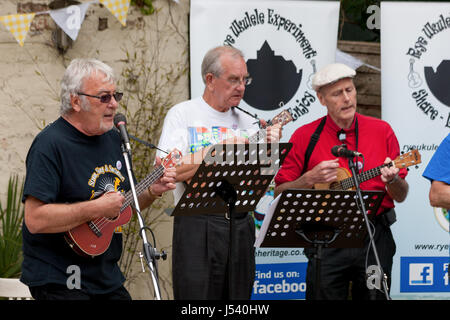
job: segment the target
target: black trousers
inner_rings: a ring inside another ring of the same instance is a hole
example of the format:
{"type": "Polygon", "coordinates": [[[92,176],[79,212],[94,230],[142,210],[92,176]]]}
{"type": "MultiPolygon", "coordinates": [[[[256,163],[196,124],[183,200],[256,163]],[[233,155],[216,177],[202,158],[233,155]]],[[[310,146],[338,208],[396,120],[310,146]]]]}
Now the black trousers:
{"type": "Polygon", "coordinates": [[[131,300],[131,297],[127,290],[122,286],[115,290],[111,292],[104,294],[89,294],[80,290],[76,289],[71,289],[67,288],[67,286],[59,284],[47,284],[42,286],[29,287],[31,294],[35,300],[131,300]]]}
{"type": "Polygon", "coordinates": [[[176,216],[174,222],[173,247],[173,255],[172,266],[174,298],[178,300],[195,299],[193,300],[250,299],[255,273],[255,253],[254,255],[255,228],[253,218],[247,214],[243,217],[234,219],[232,247],[232,280],[229,279],[229,228],[230,222],[224,216],[200,215],[198,216],[176,216]]]}
{"type": "MultiPolygon", "coordinates": [[[[307,268],[306,283],[307,281],[306,300],[312,300],[316,299],[314,289],[319,290],[318,299],[323,300],[345,300],[350,298],[353,300],[369,300],[373,299],[380,300],[386,299],[386,294],[378,290],[369,290],[367,286],[366,273],[366,267],[372,265],[377,265],[367,237],[363,248],[326,248],[322,249],[322,256],[320,272],[320,283],[315,283],[316,269],[315,262],[313,258],[314,249],[305,249],[305,253],[309,260],[307,268]],[[366,258],[368,247],[370,250],[366,266],[366,258]]],[[[380,262],[384,272],[387,276],[387,284],[390,289],[393,258],[396,250],[396,246],[389,226],[383,223],[380,219],[376,219],[374,238],[380,262]]]]}

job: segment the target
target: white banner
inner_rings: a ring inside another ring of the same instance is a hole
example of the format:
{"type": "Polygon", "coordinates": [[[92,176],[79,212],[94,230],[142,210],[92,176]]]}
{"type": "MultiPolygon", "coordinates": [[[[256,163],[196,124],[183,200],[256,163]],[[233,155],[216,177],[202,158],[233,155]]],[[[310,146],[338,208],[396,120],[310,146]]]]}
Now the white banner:
{"type": "MultiPolygon", "coordinates": [[[[335,61],[339,11],[339,1],[272,1],[224,0],[191,0],[190,33],[191,79],[191,97],[197,97],[203,94],[204,86],[201,77],[201,62],[206,52],[213,47],[225,44],[233,46],[243,51],[252,82],[246,89],[244,98],[240,104],[241,108],[266,120],[272,119],[283,110],[288,109],[295,120],[284,127],[282,141],[288,141],[295,129],[326,114],[326,108],[321,105],[311,87],[311,79],[317,69],[335,61]]],[[[252,299],[304,299],[306,286],[305,281],[306,259],[301,248],[276,249],[258,248],[256,254],[257,267],[252,299]]],[[[273,194],[270,190],[257,207],[256,224],[261,223],[273,194]]]]}
{"type": "Polygon", "coordinates": [[[310,86],[312,76],[315,70],[335,60],[339,6],[339,1],[269,1],[191,0],[190,34],[191,76],[191,94],[193,98],[202,95],[204,87],[201,77],[201,62],[206,52],[213,47],[224,44],[231,45],[243,51],[249,72],[254,81],[246,89],[245,96],[239,107],[266,120],[271,119],[283,110],[288,109],[294,117],[294,123],[287,124],[283,131],[283,141],[287,141],[296,128],[321,116],[326,114],[326,108],[321,106],[310,86]]]}
{"type": "Polygon", "coordinates": [[[422,173],[439,144],[448,133],[450,126],[450,91],[448,87],[450,80],[450,3],[398,2],[382,2],[381,11],[382,118],[391,124],[399,140],[400,150],[406,152],[412,149],[418,149],[421,154],[422,163],[418,169],[411,169],[407,177],[410,188],[408,197],[404,203],[396,204],[397,220],[392,229],[397,245],[397,250],[394,260],[391,294],[392,298],[411,299],[427,298],[438,299],[450,299],[450,290],[448,274],[449,252],[449,217],[445,210],[430,207],[428,197],[430,182],[422,177],[422,173]]]}

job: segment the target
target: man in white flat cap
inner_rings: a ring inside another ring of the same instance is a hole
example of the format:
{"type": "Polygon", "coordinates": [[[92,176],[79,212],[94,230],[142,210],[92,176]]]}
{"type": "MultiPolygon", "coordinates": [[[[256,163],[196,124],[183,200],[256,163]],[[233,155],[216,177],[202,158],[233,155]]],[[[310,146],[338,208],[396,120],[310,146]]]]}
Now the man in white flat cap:
{"type": "MultiPolygon", "coordinates": [[[[361,153],[365,157],[355,157],[359,171],[365,171],[389,163],[399,155],[399,143],[390,125],[382,120],[357,113],[357,93],[353,81],[356,72],[345,64],[335,63],[326,66],[316,73],[312,83],[320,103],[327,108],[327,115],[297,129],[289,139],[293,146],[275,178],[275,196],[288,189],[330,189],[330,183],[342,180],[341,173],[349,170],[347,158],[334,156],[331,151],[333,147],[345,144],[347,149],[361,153]]],[[[353,299],[386,299],[386,293],[379,290],[368,290],[366,271],[368,266],[377,264],[372,251],[367,255],[370,245],[367,237],[363,248],[323,248],[320,272],[320,283],[315,282],[316,270],[314,257],[315,249],[306,248],[305,253],[309,260],[306,279],[307,283],[306,299],[329,299],[333,300],[348,299],[349,293],[353,299]],[[349,288],[350,281],[352,284],[350,293],[349,288]]],[[[374,238],[381,266],[388,279],[388,288],[390,286],[392,263],[395,252],[395,243],[389,226],[395,221],[394,201],[403,202],[408,194],[408,185],[405,179],[407,173],[406,169],[399,169],[392,166],[381,168],[380,175],[359,184],[362,190],[380,190],[386,192],[374,221],[375,229],[374,238]]]]}

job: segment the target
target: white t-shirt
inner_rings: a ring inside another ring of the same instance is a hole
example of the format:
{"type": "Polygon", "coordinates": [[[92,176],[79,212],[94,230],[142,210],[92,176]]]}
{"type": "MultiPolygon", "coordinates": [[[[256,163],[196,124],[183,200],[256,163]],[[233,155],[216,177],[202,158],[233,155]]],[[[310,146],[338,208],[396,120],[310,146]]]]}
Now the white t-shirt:
{"type": "MultiPolygon", "coordinates": [[[[236,109],[225,112],[219,112],[207,104],[201,96],[194,99],[182,102],[172,107],[168,112],[165,118],[161,135],[158,146],[161,149],[170,152],[175,148],[182,152],[183,156],[196,152],[204,147],[216,144],[225,139],[234,136],[248,137],[257,132],[259,128],[258,121],[245,113],[236,109]]],[[[179,201],[184,191],[184,187],[182,183],[177,183],[177,187],[174,191],[174,198],[175,204],[179,201]]],[[[162,158],[166,155],[159,150],[157,156],[162,158]]]]}

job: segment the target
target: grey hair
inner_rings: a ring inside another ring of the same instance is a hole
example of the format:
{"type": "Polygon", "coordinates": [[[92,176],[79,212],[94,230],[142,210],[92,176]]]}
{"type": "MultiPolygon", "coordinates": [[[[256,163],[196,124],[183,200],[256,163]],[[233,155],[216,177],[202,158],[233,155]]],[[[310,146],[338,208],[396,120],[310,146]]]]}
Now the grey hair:
{"type": "MultiPolygon", "coordinates": [[[[67,68],[61,81],[61,86],[60,99],[61,97],[60,115],[65,115],[72,109],[71,100],[71,95],[76,95],[83,90],[83,80],[94,74],[100,72],[105,75],[105,80],[109,82],[114,82],[115,80],[113,69],[111,67],[100,61],[95,59],[80,59],[73,59],[67,68]]],[[[83,96],[82,98],[81,96],[84,107],[89,105],[83,96]]]]}
{"type": "Polygon", "coordinates": [[[206,74],[210,73],[217,77],[221,75],[223,71],[220,59],[223,55],[228,54],[233,57],[239,57],[244,58],[244,55],[242,51],[231,46],[226,45],[224,46],[220,46],[210,49],[206,54],[203,59],[201,67],[201,73],[203,82],[206,84],[206,74]]]}

